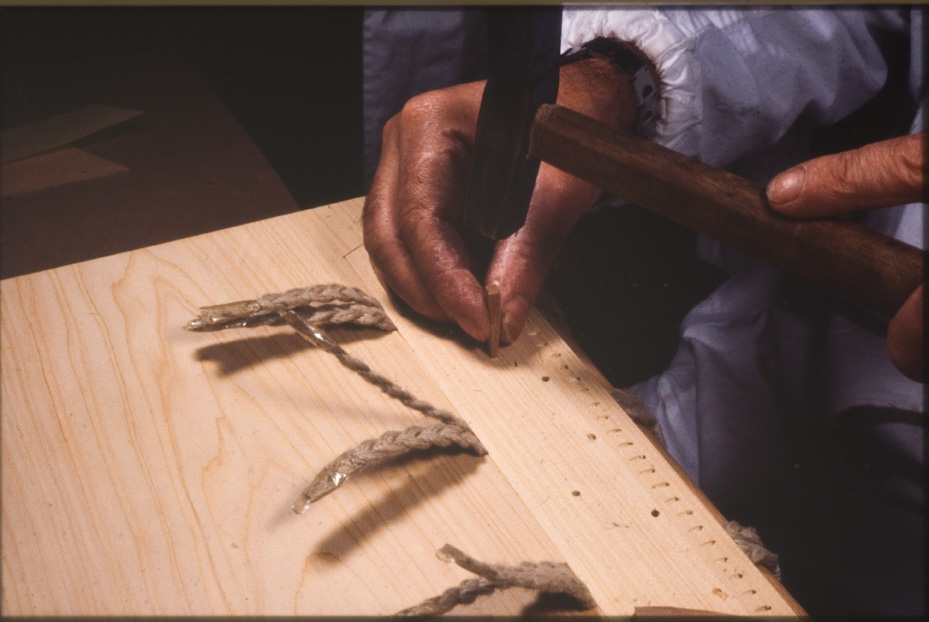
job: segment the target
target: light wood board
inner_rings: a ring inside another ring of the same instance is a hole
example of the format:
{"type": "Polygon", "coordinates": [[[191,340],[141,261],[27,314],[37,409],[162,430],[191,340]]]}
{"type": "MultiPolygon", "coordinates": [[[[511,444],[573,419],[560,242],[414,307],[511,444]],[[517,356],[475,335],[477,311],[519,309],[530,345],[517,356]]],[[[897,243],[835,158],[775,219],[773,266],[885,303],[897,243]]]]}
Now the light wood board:
{"type": "MultiPolygon", "coordinates": [[[[521,338],[493,359],[457,331],[402,315],[375,279],[362,244],[359,199],[48,271],[2,281],[2,614],[7,615],[325,615],[386,615],[417,603],[472,576],[433,554],[448,542],[487,562],[566,561],[591,590],[603,615],[631,615],[636,607],[669,606],[741,614],[796,614],[801,609],[780,586],[748,560],[724,531],[716,514],[612,399],[597,372],[574,353],[536,311],[521,338]],[[417,395],[466,419],[491,452],[485,459],[463,452],[429,453],[353,479],[298,517],[288,508],[311,477],[336,455],[367,438],[423,421],[283,326],[194,334],[181,329],[200,307],[327,281],[358,286],[381,300],[400,330],[394,333],[342,330],[331,333],[349,350],[417,395]]],[[[517,614],[533,601],[532,595],[504,592],[454,613],[517,614]]]]}

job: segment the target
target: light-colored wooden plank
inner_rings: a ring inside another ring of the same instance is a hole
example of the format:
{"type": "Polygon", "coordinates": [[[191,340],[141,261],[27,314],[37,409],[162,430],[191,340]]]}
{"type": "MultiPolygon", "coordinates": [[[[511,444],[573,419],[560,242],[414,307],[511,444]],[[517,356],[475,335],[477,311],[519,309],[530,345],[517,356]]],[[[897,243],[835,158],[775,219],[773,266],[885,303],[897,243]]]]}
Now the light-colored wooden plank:
{"type": "MultiPolygon", "coordinates": [[[[424,324],[398,313],[376,281],[361,243],[359,199],[19,278],[0,283],[2,335],[2,613],[6,615],[226,614],[389,614],[433,596],[471,575],[433,556],[446,541],[485,561],[511,563],[527,560],[567,561],[593,591],[602,614],[629,615],[642,606],[676,606],[732,613],[790,613],[799,610],[728,539],[715,517],[608,395],[596,376],[536,313],[520,341],[493,358],[453,330],[424,324]],[[423,421],[282,326],[194,335],[180,329],[199,307],[325,281],[359,286],[382,300],[400,330],[390,334],[343,330],[332,333],[346,348],[419,396],[464,417],[491,451],[486,458],[451,452],[408,460],[356,478],[297,517],[288,508],[313,474],[343,450],[380,433],[423,421]]],[[[527,594],[505,593],[471,605],[467,613],[514,614],[524,610],[527,594]]]]}

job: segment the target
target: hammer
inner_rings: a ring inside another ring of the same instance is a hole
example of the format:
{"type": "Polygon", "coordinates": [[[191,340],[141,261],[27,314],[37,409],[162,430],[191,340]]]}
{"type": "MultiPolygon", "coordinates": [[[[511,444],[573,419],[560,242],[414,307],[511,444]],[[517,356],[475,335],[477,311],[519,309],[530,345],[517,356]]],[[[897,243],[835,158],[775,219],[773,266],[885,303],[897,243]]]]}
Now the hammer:
{"type": "Polygon", "coordinates": [[[470,182],[465,200],[465,225],[492,239],[504,239],[524,223],[540,160],[545,162],[631,202],[776,267],[838,297],[890,318],[922,281],[925,252],[850,221],[833,219],[793,220],[778,214],[769,204],[761,185],[553,104],[557,90],[558,53],[560,49],[560,8],[548,9],[495,9],[488,14],[490,40],[497,42],[491,50],[491,68],[480,109],[470,182]]]}

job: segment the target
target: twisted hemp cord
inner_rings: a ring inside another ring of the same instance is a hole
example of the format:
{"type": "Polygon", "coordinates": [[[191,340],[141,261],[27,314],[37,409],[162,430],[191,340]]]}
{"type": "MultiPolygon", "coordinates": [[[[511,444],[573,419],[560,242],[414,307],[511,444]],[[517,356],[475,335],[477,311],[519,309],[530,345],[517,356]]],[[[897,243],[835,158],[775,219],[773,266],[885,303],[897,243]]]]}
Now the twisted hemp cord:
{"type": "Polygon", "coordinates": [[[781,572],[778,555],[766,548],[755,528],[743,526],[735,521],[730,521],[724,525],[726,531],[752,562],[767,569],[780,581],[781,577],[781,572]]]}
{"type": "Polygon", "coordinates": [[[581,610],[588,610],[596,607],[596,603],[588,588],[566,564],[546,561],[538,562],[523,562],[516,565],[488,564],[479,561],[447,543],[436,555],[444,561],[453,561],[463,568],[479,576],[469,579],[437,596],[428,599],[417,605],[400,611],[395,615],[412,616],[438,615],[448,612],[456,606],[473,602],[478,596],[490,594],[498,589],[517,587],[549,593],[564,593],[576,599],[581,610]]]}
{"type": "Polygon", "coordinates": [[[406,406],[440,422],[429,427],[411,426],[402,431],[390,431],[375,439],[369,439],[342,454],[324,468],[303,491],[292,507],[295,513],[302,514],[315,502],[336,489],[351,475],[412,451],[455,445],[471,450],[478,455],[486,455],[486,449],[464,420],[415,396],[349,353],[319,329],[320,325],[351,323],[374,327],[387,331],[397,330],[377,300],[358,289],[335,284],[328,284],[293,289],[281,294],[268,294],[256,300],[249,300],[200,308],[199,316],[184,327],[193,331],[211,331],[234,327],[250,327],[286,323],[312,344],[335,356],[340,363],[406,406]]]}
{"type": "Polygon", "coordinates": [[[648,409],[640,398],[634,394],[628,391],[613,387],[610,391],[611,396],[623,409],[635,423],[644,427],[652,434],[662,447],[668,449],[657,419],[648,409]]]}
{"type": "Polygon", "coordinates": [[[279,316],[280,312],[289,309],[299,310],[309,323],[322,326],[350,323],[365,326],[371,326],[388,332],[396,329],[378,301],[356,288],[335,284],[323,284],[302,288],[295,288],[283,293],[266,294],[258,299],[201,307],[199,317],[189,322],[186,328],[193,331],[213,331],[233,327],[250,327],[282,324],[284,320],[279,316]]]}
{"type": "MultiPolygon", "coordinates": [[[[457,445],[484,456],[488,451],[465,422],[453,414],[418,398],[346,351],[316,327],[351,323],[391,332],[396,328],[378,301],[356,288],[335,284],[324,284],[264,295],[258,299],[201,307],[199,316],[186,324],[185,329],[197,332],[221,330],[225,328],[288,324],[307,340],[335,356],[340,363],[406,406],[440,422],[429,427],[411,426],[402,431],[390,431],[375,439],[369,439],[340,455],[322,470],[304,490],[291,509],[297,513],[304,513],[311,503],[330,493],[351,475],[373,467],[388,459],[416,450],[457,445]]],[[[513,567],[483,564],[447,544],[439,553],[478,575],[434,598],[400,613],[404,615],[425,615],[445,612],[457,605],[473,602],[478,596],[508,587],[524,587],[550,592],[562,592],[575,596],[585,609],[595,606],[588,590],[566,565],[547,562],[521,564],[513,567]]],[[[778,556],[765,548],[755,529],[730,521],[724,528],[752,561],[767,568],[780,580],[778,556]]],[[[612,395],[634,421],[648,428],[661,445],[666,446],[657,420],[636,395],[614,388],[612,395]]]]}
{"type": "Polygon", "coordinates": [[[387,460],[417,450],[456,445],[477,451],[482,446],[473,432],[454,425],[438,423],[427,427],[411,426],[401,431],[390,431],[375,439],[370,439],[343,453],[320,471],[294,504],[292,509],[295,513],[302,514],[308,509],[310,505],[336,489],[348,477],[363,470],[372,468],[387,460]]]}
{"type": "Polygon", "coordinates": [[[449,424],[469,428],[465,422],[450,412],[440,409],[425,401],[418,398],[383,375],[375,371],[363,361],[351,355],[317,328],[310,324],[293,309],[285,309],[279,312],[280,317],[306,339],[315,345],[335,356],[343,366],[355,372],[393,398],[399,401],[408,407],[421,413],[449,424]]]}

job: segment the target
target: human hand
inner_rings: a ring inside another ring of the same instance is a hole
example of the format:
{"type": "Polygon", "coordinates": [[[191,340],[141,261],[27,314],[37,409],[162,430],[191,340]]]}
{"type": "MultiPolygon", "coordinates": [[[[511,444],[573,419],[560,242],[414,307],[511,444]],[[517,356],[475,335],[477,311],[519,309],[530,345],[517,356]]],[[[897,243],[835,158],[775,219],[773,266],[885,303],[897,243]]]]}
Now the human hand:
{"type": "MultiPolygon", "coordinates": [[[[437,320],[452,320],[476,340],[486,341],[490,330],[480,275],[474,275],[475,258],[461,231],[462,210],[469,171],[469,162],[484,83],[471,83],[431,92],[415,97],[384,126],[382,156],[364,207],[364,242],[375,268],[382,280],[417,312],[437,320]]],[[[521,331],[529,311],[567,235],[581,215],[589,209],[601,190],[542,162],[525,225],[511,237],[494,244],[484,281],[500,287],[504,341],[512,342],[521,331]]],[[[625,77],[608,61],[589,59],[561,68],[558,103],[616,127],[630,128],[634,118],[633,96],[625,77]]]]}
{"type": "MultiPolygon", "coordinates": [[[[859,149],[810,160],[778,175],[767,185],[767,196],[772,207],[784,215],[800,218],[830,216],[857,210],[879,208],[925,200],[923,169],[926,131],[864,146],[859,149]]],[[[908,377],[924,382],[928,381],[923,350],[924,324],[924,283],[905,301],[890,323],[887,338],[888,353],[895,366],[908,377]]]]}

